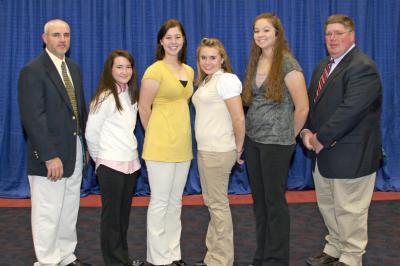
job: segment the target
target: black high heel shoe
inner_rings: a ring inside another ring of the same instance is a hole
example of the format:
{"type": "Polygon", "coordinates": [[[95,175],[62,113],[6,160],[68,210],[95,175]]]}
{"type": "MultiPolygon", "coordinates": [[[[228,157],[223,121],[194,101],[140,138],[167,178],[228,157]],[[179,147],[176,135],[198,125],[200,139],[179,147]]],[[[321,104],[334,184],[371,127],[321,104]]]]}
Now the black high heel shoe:
{"type": "Polygon", "coordinates": [[[173,261],[173,264],[177,266],[188,266],[188,264],[181,259],[182,260],[177,261],[179,260],[175,261],[173,261]]]}

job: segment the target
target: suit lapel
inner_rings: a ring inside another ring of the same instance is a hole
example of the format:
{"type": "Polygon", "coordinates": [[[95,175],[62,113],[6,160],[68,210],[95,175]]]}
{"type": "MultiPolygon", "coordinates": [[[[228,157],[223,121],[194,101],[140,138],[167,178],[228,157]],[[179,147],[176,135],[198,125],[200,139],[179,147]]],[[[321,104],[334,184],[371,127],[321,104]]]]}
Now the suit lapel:
{"type": "Polygon", "coordinates": [[[66,104],[73,113],[73,109],[70,100],[63,82],[58,71],[56,67],[48,55],[45,51],[43,53],[44,65],[46,69],[47,75],[54,85],[54,86],[66,104]]]}
{"type": "MultiPolygon", "coordinates": [[[[355,50],[357,48],[353,48],[340,62],[330,74],[327,79],[320,92],[318,96],[315,100],[315,104],[317,104],[323,96],[327,90],[329,90],[332,82],[342,71],[351,61],[352,58],[355,50]]],[[[329,60],[329,56],[328,59],[324,65],[324,66],[325,67],[329,60]]],[[[323,71],[324,68],[323,67],[322,70],[323,71]]],[[[320,73],[322,76],[322,72],[320,73]]]]}

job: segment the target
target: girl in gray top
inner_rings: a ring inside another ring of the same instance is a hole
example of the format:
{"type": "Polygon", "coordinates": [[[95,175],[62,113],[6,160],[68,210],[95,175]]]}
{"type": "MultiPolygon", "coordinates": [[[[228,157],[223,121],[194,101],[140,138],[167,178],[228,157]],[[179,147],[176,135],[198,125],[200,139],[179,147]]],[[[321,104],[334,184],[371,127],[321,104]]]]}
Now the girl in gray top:
{"type": "Polygon", "coordinates": [[[290,163],[295,146],[295,138],[299,133],[306,120],[308,112],[308,100],[306,87],[301,67],[290,52],[284,36],[284,30],[279,18],[269,13],[263,13],[255,18],[253,26],[253,39],[243,92],[243,102],[249,107],[246,119],[246,129],[245,152],[247,166],[254,203],[254,208],[256,220],[256,230],[257,246],[253,261],[253,265],[289,265],[289,214],[285,194],[290,163]]]}

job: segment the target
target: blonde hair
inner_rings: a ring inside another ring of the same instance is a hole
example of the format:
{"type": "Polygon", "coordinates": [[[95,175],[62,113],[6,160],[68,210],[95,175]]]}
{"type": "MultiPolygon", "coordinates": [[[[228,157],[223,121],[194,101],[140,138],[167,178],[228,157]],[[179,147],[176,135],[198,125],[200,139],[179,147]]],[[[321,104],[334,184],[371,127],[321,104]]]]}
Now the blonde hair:
{"type": "Polygon", "coordinates": [[[223,59],[222,68],[226,73],[233,73],[233,71],[228,55],[224,46],[221,41],[215,38],[203,38],[197,48],[196,54],[197,62],[197,76],[196,85],[199,85],[204,80],[207,75],[206,74],[201,68],[199,64],[200,56],[200,52],[202,48],[207,47],[213,48],[217,50],[219,53],[222,59],[223,59]]]}

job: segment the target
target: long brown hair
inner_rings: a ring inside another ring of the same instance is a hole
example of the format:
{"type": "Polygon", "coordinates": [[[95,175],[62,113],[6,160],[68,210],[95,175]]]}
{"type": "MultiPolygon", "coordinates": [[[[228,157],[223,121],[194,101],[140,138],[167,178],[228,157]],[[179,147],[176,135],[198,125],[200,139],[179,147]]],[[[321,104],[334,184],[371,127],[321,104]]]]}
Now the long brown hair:
{"type": "Polygon", "coordinates": [[[118,91],[117,87],[116,82],[112,75],[112,68],[114,63],[114,59],[118,57],[123,57],[127,59],[130,63],[132,67],[132,76],[128,83],[128,91],[130,96],[131,104],[134,104],[137,100],[137,85],[135,65],[133,57],[128,51],[124,50],[113,50],[108,56],[104,64],[103,70],[100,79],[99,84],[93,97],[91,101],[91,111],[94,112],[97,110],[106,97],[112,94],[115,100],[116,106],[118,111],[122,111],[123,109],[120,101],[118,95],[118,91]]]}
{"type": "MultiPolygon", "coordinates": [[[[285,53],[290,53],[285,36],[284,29],[281,22],[278,17],[270,13],[262,13],[255,18],[253,24],[253,31],[257,21],[261,19],[267,19],[275,29],[276,33],[276,38],[275,45],[273,48],[273,55],[271,68],[267,74],[267,83],[265,87],[265,97],[279,103],[283,100],[284,89],[284,84],[283,61],[285,53]]],[[[258,62],[262,52],[262,50],[255,42],[253,37],[250,53],[249,60],[246,71],[246,75],[242,97],[244,102],[247,106],[251,104],[253,99],[252,90],[252,83],[256,73],[258,62]]]]}
{"type": "Polygon", "coordinates": [[[169,19],[163,23],[158,32],[157,38],[156,59],[157,60],[162,60],[165,56],[165,51],[162,45],[161,46],[161,41],[164,37],[169,29],[171,28],[178,27],[180,30],[182,34],[184,41],[183,45],[178,55],[178,59],[180,63],[186,63],[186,57],[187,43],[185,31],[182,24],[177,20],[175,19],[169,19]]]}
{"type": "Polygon", "coordinates": [[[223,70],[227,73],[233,73],[233,71],[228,55],[224,46],[221,41],[215,38],[203,38],[200,43],[198,47],[196,52],[197,62],[197,76],[196,85],[199,85],[204,80],[207,75],[205,73],[201,68],[199,64],[200,56],[200,52],[203,47],[206,47],[215,48],[218,52],[223,60],[222,66],[221,66],[223,70]]]}

